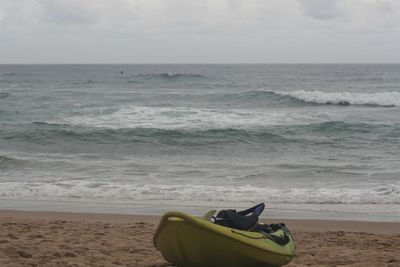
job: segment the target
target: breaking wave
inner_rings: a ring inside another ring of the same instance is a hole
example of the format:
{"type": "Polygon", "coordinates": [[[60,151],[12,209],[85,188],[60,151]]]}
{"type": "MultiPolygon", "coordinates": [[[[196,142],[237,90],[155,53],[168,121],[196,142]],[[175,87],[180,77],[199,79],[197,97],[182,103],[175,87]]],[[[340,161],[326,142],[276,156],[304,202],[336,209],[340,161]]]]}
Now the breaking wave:
{"type": "Polygon", "coordinates": [[[311,91],[304,90],[290,91],[277,91],[267,90],[266,92],[285,97],[288,97],[308,103],[322,104],[343,105],[367,105],[372,106],[395,107],[400,107],[400,92],[390,92],[368,93],[339,92],[333,92],[311,91]]]}
{"type": "Polygon", "coordinates": [[[91,109],[87,112],[83,111],[84,114],[71,117],[65,118],[66,123],[73,125],[77,125],[91,127],[110,128],[114,129],[125,128],[146,128],[169,129],[219,129],[223,128],[236,129],[251,129],[277,125],[304,125],[321,122],[329,121],[330,119],[319,115],[297,112],[275,111],[244,109],[237,108],[233,109],[201,108],[189,107],[165,107],[135,106],[124,106],[113,112],[108,114],[102,114],[102,110],[97,110],[91,109]]]}

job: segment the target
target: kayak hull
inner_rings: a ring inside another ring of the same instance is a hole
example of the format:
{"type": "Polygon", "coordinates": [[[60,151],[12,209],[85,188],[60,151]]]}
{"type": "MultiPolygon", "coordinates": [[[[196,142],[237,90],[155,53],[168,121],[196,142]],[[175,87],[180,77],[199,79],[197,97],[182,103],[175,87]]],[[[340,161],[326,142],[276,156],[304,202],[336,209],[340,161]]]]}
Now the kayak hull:
{"type": "Polygon", "coordinates": [[[214,224],[203,219],[192,216],[179,212],[168,212],[162,218],[160,224],[154,237],[154,243],[156,247],[167,261],[179,267],[221,267],[225,266],[234,267],[255,267],[280,266],[289,263],[296,254],[295,249],[294,242],[291,236],[289,242],[285,246],[281,246],[268,239],[260,233],[244,231],[234,229],[214,224]]]}

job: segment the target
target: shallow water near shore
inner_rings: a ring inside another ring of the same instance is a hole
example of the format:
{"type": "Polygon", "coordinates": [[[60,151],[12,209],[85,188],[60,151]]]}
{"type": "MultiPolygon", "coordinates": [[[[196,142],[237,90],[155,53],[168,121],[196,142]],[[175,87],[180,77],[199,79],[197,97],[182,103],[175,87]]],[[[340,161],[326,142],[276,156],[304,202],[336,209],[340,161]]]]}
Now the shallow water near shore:
{"type": "Polygon", "coordinates": [[[367,220],[400,220],[400,65],[0,65],[0,208],[64,210],[95,210],[101,212],[119,210],[123,213],[136,212],[158,213],[171,208],[202,212],[210,207],[245,207],[260,202],[266,202],[274,216],[304,217],[348,217],[347,213],[367,220]]]}

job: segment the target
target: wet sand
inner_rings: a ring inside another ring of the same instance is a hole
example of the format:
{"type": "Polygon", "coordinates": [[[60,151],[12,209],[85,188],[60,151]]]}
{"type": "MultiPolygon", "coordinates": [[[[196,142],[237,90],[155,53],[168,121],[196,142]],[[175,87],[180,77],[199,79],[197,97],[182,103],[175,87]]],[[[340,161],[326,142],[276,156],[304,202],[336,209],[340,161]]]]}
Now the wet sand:
{"type": "MultiPolygon", "coordinates": [[[[170,266],[153,246],[152,239],[160,217],[156,216],[79,213],[40,212],[10,211],[0,211],[0,266],[109,266],[170,266]]],[[[292,232],[296,241],[298,256],[288,266],[400,266],[400,223],[374,222],[307,220],[274,220],[266,222],[284,222],[292,232]]]]}

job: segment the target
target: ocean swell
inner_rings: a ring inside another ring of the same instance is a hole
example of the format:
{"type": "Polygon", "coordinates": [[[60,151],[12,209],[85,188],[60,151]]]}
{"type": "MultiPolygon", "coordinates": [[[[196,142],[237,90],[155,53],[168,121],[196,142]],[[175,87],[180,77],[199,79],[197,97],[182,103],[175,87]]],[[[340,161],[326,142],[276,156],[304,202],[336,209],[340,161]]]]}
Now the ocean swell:
{"type": "Polygon", "coordinates": [[[355,136],[359,139],[366,138],[371,141],[390,141],[397,142],[399,126],[392,125],[359,123],[347,123],[339,121],[329,121],[302,125],[274,125],[256,128],[232,128],[228,127],[214,128],[168,128],[128,127],[114,128],[52,123],[36,122],[14,125],[2,124],[2,131],[0,131],[0,138],[8,143],[12,141],[34,143],[42,145],[47,144],[83,143],[100,145],[104,144],[127,145],[142,144],[182,146],[211,146],[243,143],[244,144],[279,144],[300,143],[307,144],[312,141],[312,145],[323,144],[339,136],[343,142],[347,137],[351,142],[355,136]],[[310,140],[310,135],[315,137],[310,140]]]}
{"type": "Polygon", "coordinates": [[[10,94],[9,92],[0,92],[0,99],[2,98],[6,98],[11,95],[10,94]]]}
{"type": "Polygon", "coordinates": [[[221,145],[231,143],[288,142],[292,140],[283,137],[276,133],[267,129],[257,131],[225,128],[217,129],[191,129],[169,129],[147,128],[117,128],[119,129],[107,128],[89,127],[73,125],[41,122],[33,122],[22,125],[12,126],[1,133],[0,138],[10,141],[32,142],[38,144],[47,144],[71,142],[81,142],[99,144],[114,144],[118,145],[139,143],[143,144],[193,146],[221,145]]]}
{"type": "Polygon", "coordinates": [[[5,170],[18,168],[22,166],[26,163],[26,161],[6,156],[0,156],[0,171],[5,170]]]}
{"type": "Polygon", "coordinates": [[[190,79],[191,78],[201,78],[205,76],[199,74],[181,73],[165,72],[167,73],[161,73],[141,74],[134,74],[127,77],[131,77],[151,79],[171,79],[186,78],[190,79]]]}

